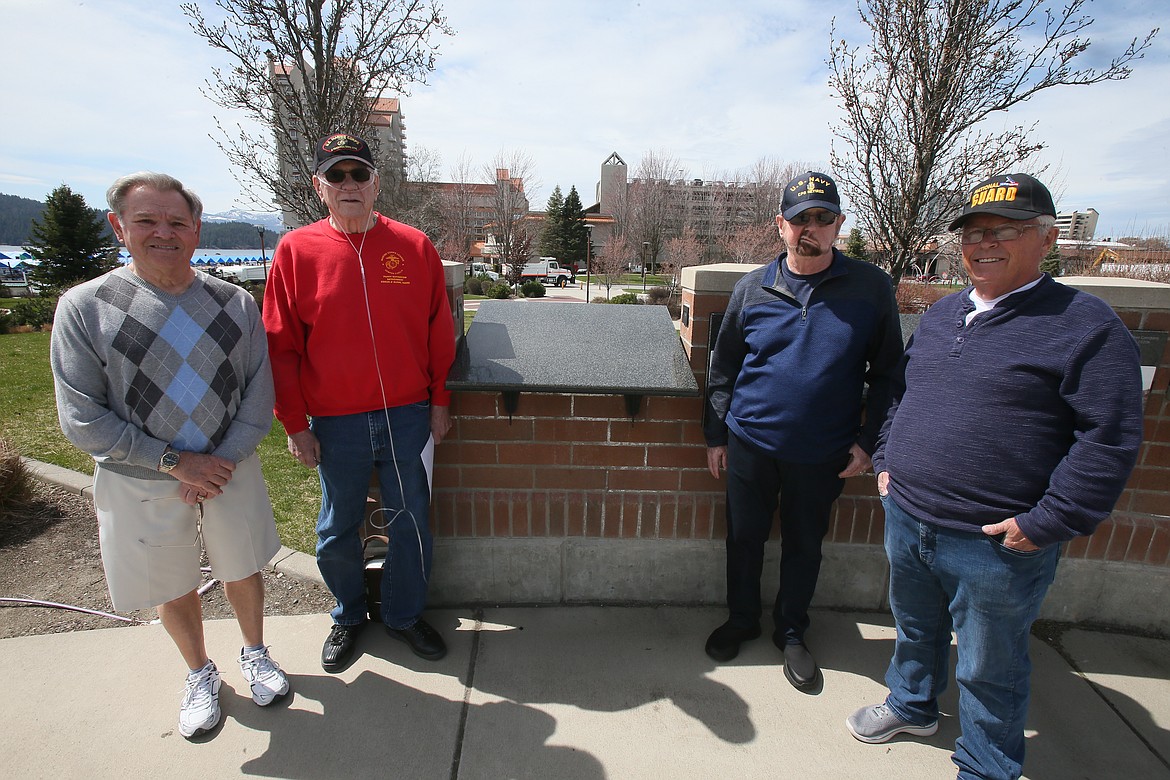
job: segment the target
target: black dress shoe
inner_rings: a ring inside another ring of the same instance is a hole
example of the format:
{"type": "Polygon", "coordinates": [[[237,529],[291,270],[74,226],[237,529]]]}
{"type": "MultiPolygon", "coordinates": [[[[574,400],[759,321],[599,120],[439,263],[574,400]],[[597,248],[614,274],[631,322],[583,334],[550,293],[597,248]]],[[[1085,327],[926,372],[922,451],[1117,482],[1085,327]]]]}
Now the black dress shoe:
{"type": "Polygon", "coordinates": [[[387,632],[393,637],[408,644],[416,655],[427,660],[439,660],[446,655],[447,649],[441,635],[420,617],[412,626],[402,629],[395,629],[387,626],[387,632]]]}
{"type": "Polygon", "coordinates": [[[709,657],[716,661],[725,662],[732,660],[737,656],[742,642],[757,638],[762,634],[758,625],[752,628],[745,628],[734,626],[728,621],[713,631],[706,642],[705,651],[709,657]]]}
{"type": "Polygon", "coordinates": [[[818,669],[816,662],[807,647],[800,643],[792,643],[784,646],[783,651],[785,662],[784,672],[786,677],[791,684],[799,690],[805,691],[813,687],[817,681],[818,669]]]}
{"type": "Polygon", "coordinates": [[[354,648],[356,639],[364,627],[364,623],[355,625],[344,625],[334,624],[322,648],[321,660],[324,670],[328,672],[335,672],[344,668],[351,658],[354,648]]]}

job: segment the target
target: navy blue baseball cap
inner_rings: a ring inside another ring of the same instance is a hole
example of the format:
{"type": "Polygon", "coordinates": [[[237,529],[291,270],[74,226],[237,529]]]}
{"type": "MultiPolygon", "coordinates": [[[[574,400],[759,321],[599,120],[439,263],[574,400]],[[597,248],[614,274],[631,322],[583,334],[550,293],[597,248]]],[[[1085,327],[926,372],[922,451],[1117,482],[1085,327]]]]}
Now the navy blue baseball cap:
{"type": "Polygon", "coordinates": [[[781,214],[785,220],[789,220],[806,210],[813,208],[822,208],[836,214],[841,214],[841,201],[835,181],[827,174],[809,171],[791,180],[785,187],[780,207],[781,214]]]}
{"type": "Polygon", "coordinates": [[[949,226],[950,231],[958,230],[969,216],[986,213],[997,215],[1016,220],[1026,220],[1045,215],[1056,217],[1056,211],[1053,199],[1046,186],[1028,174],[1015,173],[993,176],[977,185],[964,205],[961,213],[949,226]]]}

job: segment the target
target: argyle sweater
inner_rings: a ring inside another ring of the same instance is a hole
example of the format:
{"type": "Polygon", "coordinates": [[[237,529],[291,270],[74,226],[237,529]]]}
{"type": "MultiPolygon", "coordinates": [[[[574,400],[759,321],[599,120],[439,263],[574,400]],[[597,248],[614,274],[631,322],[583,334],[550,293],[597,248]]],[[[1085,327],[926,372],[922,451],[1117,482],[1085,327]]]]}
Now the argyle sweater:
{"type": "Polygon", "coordinates": [[[51,358],[60,426],[72,443],[92,455],[102,468],[141,479],[174,479],[156,470],[167,445],[177,450],[216,454],[237,463],[252,454],[271,426],[274,395],[265,334],[254,299],[239,287],[199,272],[188,289],[176,297],[149,284],[124,267],[69,289],[58,302],[51,342],[51,358]]]}

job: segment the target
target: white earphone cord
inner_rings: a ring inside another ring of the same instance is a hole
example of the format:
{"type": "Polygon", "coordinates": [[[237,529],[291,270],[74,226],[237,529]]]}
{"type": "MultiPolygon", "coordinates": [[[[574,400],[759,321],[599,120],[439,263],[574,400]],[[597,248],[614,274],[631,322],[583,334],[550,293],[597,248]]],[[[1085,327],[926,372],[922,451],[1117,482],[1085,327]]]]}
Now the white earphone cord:
{"type": "Polygon", "coordinates": [[[396,519],[404,513],[412,519],[419,547],[420,567],[424,583],[428,581],[425,564],[425,555],[417,517],[405,506],[406,498],[400,471],[397,464],[396,451],[392,431],[387,398],[382,377],[369,298],[362,251],[370,229],[370,219],[373,214],[373,201],[366,219],[367,230],[363,232],[360,245],[355,245],[347,232],[341,231],[357,256],[365,306],[370,334],[375,366],[387,428],[387,432],[400,495],[404,506],[400,509],[390,510],[383,506],[374,511],[374,515],[380,512],[394,512],[386,525],[379,525],[371,518],[371,523],[375,529],[387,531],[396,519]]]}

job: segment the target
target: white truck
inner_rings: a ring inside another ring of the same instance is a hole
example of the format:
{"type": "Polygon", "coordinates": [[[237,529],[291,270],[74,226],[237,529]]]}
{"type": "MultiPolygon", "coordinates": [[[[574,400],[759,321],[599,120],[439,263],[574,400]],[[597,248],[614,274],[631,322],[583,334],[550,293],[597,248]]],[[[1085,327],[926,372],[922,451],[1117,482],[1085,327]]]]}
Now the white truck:
{"type": "Polygon", "coordinates": [[[267,268],[262,265],[228,265],[216,267],[212,272],[224,279],[246,287],[256,282],[265,282],[267,278],[267,268]]]}
{"type": "Polygon", "coordinates": [[[541,257],[538,261],[526,263],[521,274],[521,282],[533,280],[563,288],[576,276],[570,269],[561,267],[555,258],[541,257]]]}
{"type": "Polygon", "coordinates": [[[468,276],[477,276],[486,275],[492,281],[498,281],[500,277],[498,273],[493,270],[489,264],[482,262],[471,262],[468,266],[468,276]]]}

